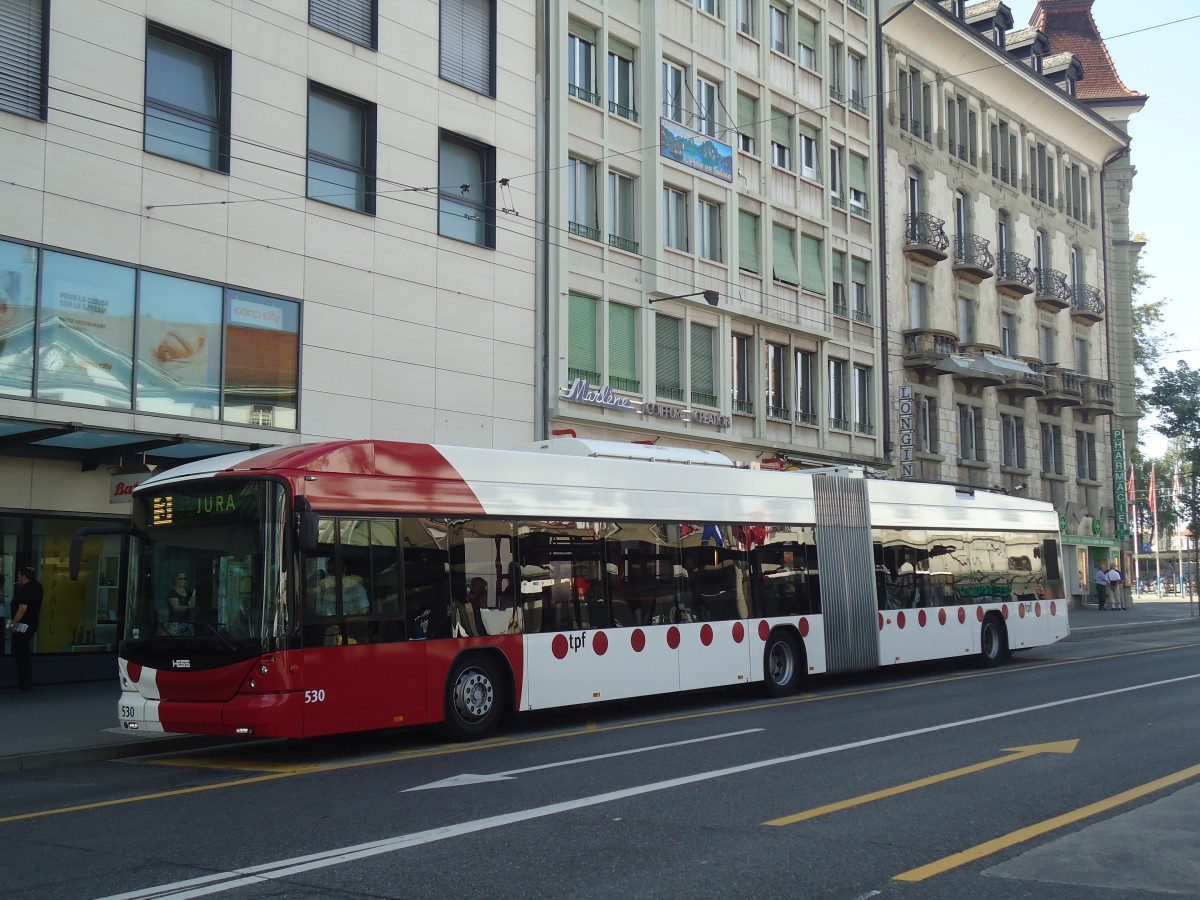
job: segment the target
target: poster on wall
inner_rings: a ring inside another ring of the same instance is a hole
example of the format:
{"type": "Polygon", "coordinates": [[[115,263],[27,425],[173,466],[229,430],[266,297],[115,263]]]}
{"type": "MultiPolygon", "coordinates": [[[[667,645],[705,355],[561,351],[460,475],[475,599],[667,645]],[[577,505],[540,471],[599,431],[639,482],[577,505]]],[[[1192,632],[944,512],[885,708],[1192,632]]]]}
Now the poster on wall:
{"type": "Polygon", "coordinates": [[[217,418],[219,409],[223,291],[222,287],[144,271],[140,276],[138,335],[137,409],[202,418],[217,418]]]}
{"type": "Polygon", "coordinates": [[[34,329],[37,263],[37,248],[0,241],[0,394],[29,396],[32,390],[34,329]]]}

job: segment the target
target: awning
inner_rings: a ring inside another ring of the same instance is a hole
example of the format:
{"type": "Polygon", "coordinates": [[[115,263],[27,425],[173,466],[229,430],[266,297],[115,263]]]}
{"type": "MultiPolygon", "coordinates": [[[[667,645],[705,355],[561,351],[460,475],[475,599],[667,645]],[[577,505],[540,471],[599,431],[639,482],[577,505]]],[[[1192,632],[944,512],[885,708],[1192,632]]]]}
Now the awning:
{"type": "Polygon", "coordinates": [[[958,377],[977,378],[983,377],[992,378],[1007,378],[1009,374],[992,365],[987,357],[970,357],[957,354],[952,354],[937,364],[936,370],[958,377]]]}
{"type": "Polygon", "coordinates": [[[1011,375],[1035,375],[1040,374],[1028,364],[1018,359],[997,355],[988,355],[986,358],[988,363],[1004,374],[1011,375]]]}

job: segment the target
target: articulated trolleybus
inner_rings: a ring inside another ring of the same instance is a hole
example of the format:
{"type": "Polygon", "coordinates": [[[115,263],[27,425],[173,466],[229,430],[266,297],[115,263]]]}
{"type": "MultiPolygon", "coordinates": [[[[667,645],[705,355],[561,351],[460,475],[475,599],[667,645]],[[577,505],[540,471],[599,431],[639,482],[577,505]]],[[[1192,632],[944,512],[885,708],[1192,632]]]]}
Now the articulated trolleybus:
{"type": "Polygon", "coordinates": [[[170,469],[144,481],[134,493],[128,605],[120,651],[120,721],[130,730],[297,737],[438,722],[462,740],[489,733],[506,713],[753,682],[777,697],[793,692],[804,674],[841,672],[964,655],[995,665],[1011,651],[1049,644],[1069,634],[1058,555],[1058,518],[1049,504],[985,491],[866,478],[854,468],[785,473],[741,468],[715,452],[563,439],[509,451],[358,440],[278,448],[224,456],[170,469]]]}

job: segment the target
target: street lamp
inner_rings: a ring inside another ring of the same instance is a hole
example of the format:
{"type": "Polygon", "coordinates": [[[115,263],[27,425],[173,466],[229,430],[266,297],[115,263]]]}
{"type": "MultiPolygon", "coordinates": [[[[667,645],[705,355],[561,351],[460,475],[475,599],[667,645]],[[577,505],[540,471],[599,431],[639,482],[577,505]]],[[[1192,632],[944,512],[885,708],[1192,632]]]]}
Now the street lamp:
{"type": "Polygon", "coordinates": [[[649,304],[670,300],[684,299],[699,296],[703,296],[704,300],[710,305],[716,307],[719,303],[719,293],[715,290],[707,289],[686,294],[672,296],[653,298],[648,300],[649,304]]]}

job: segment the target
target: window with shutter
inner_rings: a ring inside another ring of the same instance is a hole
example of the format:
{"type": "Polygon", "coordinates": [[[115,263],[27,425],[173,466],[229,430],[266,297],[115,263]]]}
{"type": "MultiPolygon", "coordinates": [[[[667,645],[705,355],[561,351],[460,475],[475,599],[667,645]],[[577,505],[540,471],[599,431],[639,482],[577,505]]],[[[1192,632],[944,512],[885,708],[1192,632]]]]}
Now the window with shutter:
{"type": "Polygon", "coordinates": [[[373,49],[377,48],[377,0],[309,0],[309,22],[314,26],[339,36],[359,45],[373,49]]]}
{"type": "Polygon", "coordinates": [[[45,119],[46,65],[46,44],[48,35],[45,25],[46,0],[0,0],[0,110],[38,119],[45,119]]]}
{"type": "Polygon", "coordinates": [[[607,305],[609,310],[608,359],[609,385],[615,390],[635,393],[640,391],[637,362],[636,321],[637,312],[633,307],[611,302],[607,305]]]}
{"type": "Polygon", "coordinates": [[[717,404],[715,372],[716,329],[711,326],[693,322],[690,326],[690,346],[689,350],[691,403],[715,407],[717,404]]]}
{"type": "Polygon", "coordinates": [[[806,290],[821,294],[826,294],[826,287],[823,269],[822,241],[814,237],[802,234],[800,239],[802,252],[801,261],[802,286],[806,290]]]}
{"type": "Polygon", "coordinates": [[[739,254],[738,263],[740,269],[756,273],[761,271],[759,252],[759,217],[751,213],[739,210],[739,254]]]}
{"type": "Polygon", "coordinates": [[[440,7],[440,29],[439,76],[483,95],[494,96],[495,44],[495,0],[442,0],[440,7]]]}
{"type": "Polygon", "coordinates": [[[681,376],[681,329],[682,323],[679,319],[659,313],[655,320],[655,358],[656,392],[658,398],[680,402],[684,401],[681,376]]]}
{"type": "Polygon", "coordinates": [[[598,334],[597,321],[598,299],[571,292],[568,299],[568,378],[572,380],[579,378],[587,380],[589,384],[598,385],[599,381],[597,342],[598,334]]]}
{"type": "Polygon", "coordinates": [[[781,225],[775,224],[773,228],[773,276],[775,280],[795,286],[800,284],[800,277],[797,262],[794,238],[795,234],[793,230],[781,225]]]}
{"type": "Polygon", "coordinates": [[[848,178],[849,184],[849,202],[851,212],[861,216],[867,216],[869,209],[869,205],[867,187],[868,183],[867,174],[867,159],[854,153],[850,153],[848,178]]]}

